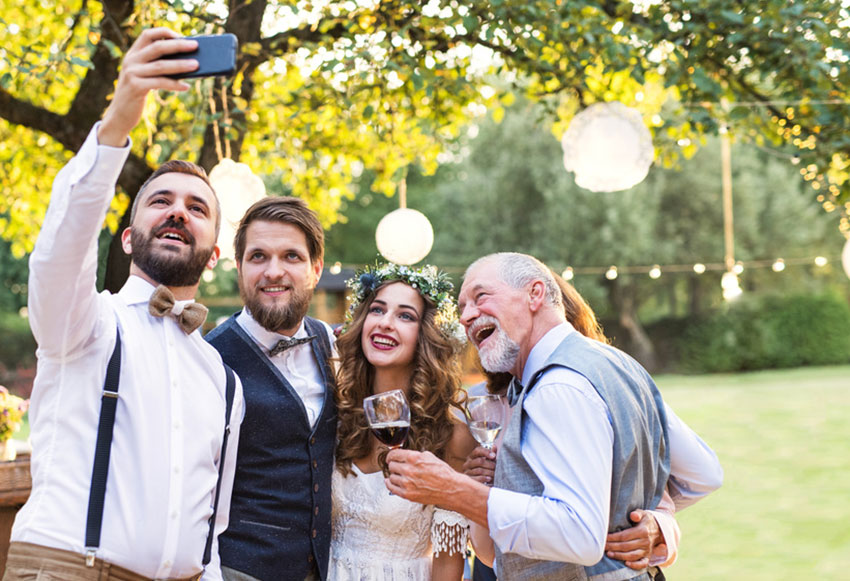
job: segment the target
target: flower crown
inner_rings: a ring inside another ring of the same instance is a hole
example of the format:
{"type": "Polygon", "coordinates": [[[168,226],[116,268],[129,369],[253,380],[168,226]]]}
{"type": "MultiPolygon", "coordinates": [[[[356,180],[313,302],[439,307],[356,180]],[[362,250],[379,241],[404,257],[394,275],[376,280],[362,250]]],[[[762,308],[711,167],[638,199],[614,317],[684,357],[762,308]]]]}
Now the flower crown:
{"type": "Polygon", "coordinates": [[[387,282],[396,281],[404,282],[432,301],[436,307],[435,323],[440,332],[456,346],[462,345],[466,340],[465,332],[459,322],[456,305],[451,293],[454,286],[446,273],[440,271],[434,266],[428,265],[418,268],[390,263],[386,263],[382,265],[368,266],[361,270],[356,271],[354,277],[346,281],[346,285],[353,293],[350,306],[347,312],[343,332],[352,321],[356,311],[368,295],[387,282]]]}

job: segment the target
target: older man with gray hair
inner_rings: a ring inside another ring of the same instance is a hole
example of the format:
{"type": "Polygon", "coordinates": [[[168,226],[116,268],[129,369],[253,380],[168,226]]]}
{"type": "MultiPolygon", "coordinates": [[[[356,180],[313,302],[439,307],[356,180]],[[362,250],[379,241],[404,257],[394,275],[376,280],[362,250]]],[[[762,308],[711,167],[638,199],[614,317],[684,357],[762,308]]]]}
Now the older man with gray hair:
{"type": "Polygon", "coordinates": [[[514,382],[508,394],[514,409],[499,452],[493,489],[451,470],[432,455],[406,450],[392,451],[388,457],[390,472],[386,487],[404,498],[453,510],[488,528],[497,548],[495,566],[500,577],[507,579],[590,579],[609,581],[652,578],[649,570],[632,571],[622,562],[603,556],[606,533],[630,527],[629,514],[636,509],[657,507],[671,468],[665,408],[660,394],[648,373],[629,356],[615,348],[580,335],[565,319],[559,287],[544,264],[529,255],[503,252],[481,258],[467,269],[459,299],[462,322],[487,371],[510,371],[521,384],[514,382]]]}

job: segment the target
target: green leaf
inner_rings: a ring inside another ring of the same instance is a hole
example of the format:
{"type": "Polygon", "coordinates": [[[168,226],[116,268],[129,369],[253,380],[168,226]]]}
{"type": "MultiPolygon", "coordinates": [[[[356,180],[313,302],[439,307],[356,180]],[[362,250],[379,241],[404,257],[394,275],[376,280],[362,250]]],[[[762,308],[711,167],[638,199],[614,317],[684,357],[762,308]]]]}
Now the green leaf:
{"type": "Polygon", "coordinates": [[[70,62],[75,65],[84,67],[88,69],[93,69],[94,67],[93,63],[89,60],[83,60],[77,57],[70,57],[70,62]]]}
{"type": "Polygon", "coordinates": [[[726,20],[736,24],[744,24],[745,20],[742,14],[728,10],[721,10],[720,13],[726,20]]]}

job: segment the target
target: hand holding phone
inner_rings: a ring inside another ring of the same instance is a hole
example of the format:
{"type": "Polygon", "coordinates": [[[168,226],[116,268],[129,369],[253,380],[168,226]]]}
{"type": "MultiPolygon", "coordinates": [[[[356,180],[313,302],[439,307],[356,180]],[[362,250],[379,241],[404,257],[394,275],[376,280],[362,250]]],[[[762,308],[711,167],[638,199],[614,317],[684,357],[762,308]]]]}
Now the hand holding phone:
{"type": "Polygon", "coordinates": [[[189,72],[168,76],[175,79],[190,78],[197,78],[213,76],[232,76],[236,70],[237,39],[235,35],[229,33],[218,35],[203,35],[185,38],[197,41],[197,49],[190,52],[173,53],[162,57],[164,59],[193,59],[198,61],[199,67],[195,70],[189,72]]]}

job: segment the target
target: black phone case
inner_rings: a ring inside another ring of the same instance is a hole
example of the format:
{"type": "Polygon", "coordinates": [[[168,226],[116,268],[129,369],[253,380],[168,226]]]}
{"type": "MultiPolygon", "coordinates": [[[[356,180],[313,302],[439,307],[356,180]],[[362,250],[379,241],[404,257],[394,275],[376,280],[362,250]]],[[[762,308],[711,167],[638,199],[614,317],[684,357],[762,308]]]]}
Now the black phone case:
{"type": "Polygon", "coordinates": [[[198,45],[195,51],[170,54],[161,58],[176,59],[196,59],[199,63],[199,68],[191,72],[175,75],[169,75],[169,77],[178,79],[187,78],[197,78],[213,76],[230,76],[235,73],[236,67],[237,39],[235,35],[228,33],[219,35],[203,35],[186,38],[198,41],[198,45]]]}

